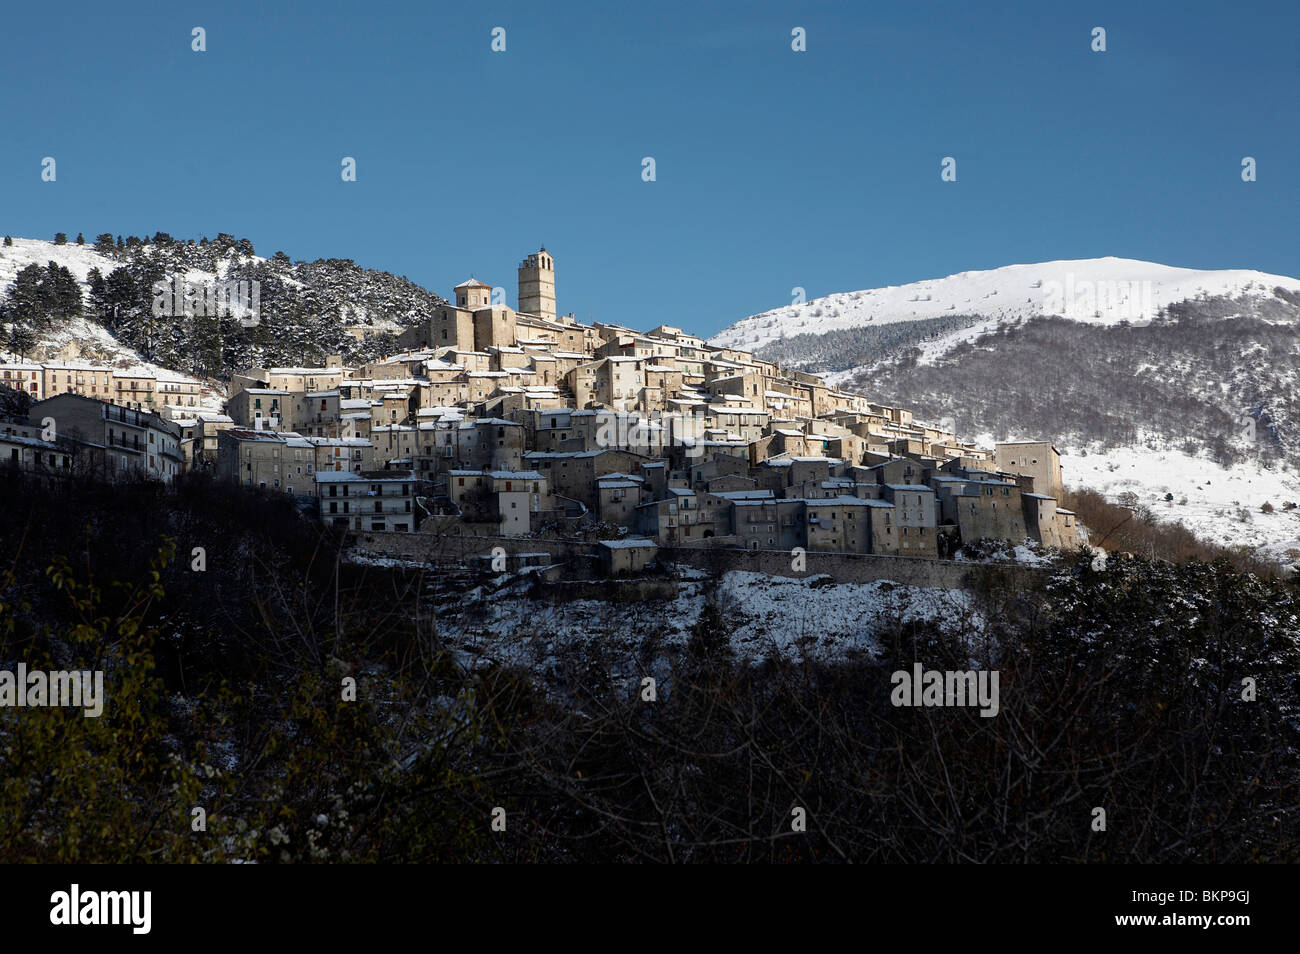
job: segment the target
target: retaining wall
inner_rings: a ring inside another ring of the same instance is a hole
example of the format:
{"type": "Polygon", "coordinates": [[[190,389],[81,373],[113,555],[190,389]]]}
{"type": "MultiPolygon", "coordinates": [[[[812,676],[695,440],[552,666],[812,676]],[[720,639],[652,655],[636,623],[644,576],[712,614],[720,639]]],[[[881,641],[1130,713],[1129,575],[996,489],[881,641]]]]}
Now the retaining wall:
{"type": "MultiPolygon", "coordinates": [[[[972,571],[995,570],[1011,588],[1030,589],[1047,575],[1042,569],[1014,564],[982,564],[886,555],[807,551],[804,571],[792,570],[792,557],[788,550],[747,550],[713,547],[660,550],[660,557],[681,565],[707,569],[739,570],[797,579],[826,573],[838,582],[859,583],[888,580],[907,585],[953,589],[964,588],[972,571]]],[[[507,554],[548,552],[556,563],[570,561],[576,569],[589,567],[596,545],[590,542],[477,535],[444,536],[430,533],[357,532],[356,543],[362,549],[391,556],[438,563],[463,563],[475,556],[489,555],[494,547],[501,547],[507,554]]]]}

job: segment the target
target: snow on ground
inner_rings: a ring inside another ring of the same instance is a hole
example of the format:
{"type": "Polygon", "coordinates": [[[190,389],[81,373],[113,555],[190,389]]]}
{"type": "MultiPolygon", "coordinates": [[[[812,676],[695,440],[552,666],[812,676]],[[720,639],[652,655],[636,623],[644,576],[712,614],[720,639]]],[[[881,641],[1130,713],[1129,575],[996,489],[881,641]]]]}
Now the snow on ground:
{"type": "MultiPolygon", "coordinates": [[[[1194,458],[1175,450],[1155,450],[1145,447],[1130,447],[1100,451],[1062,451],[1063,480],[1068,488],[1090,487],[1114,502],[1130,491],[1162,520],[1180,521],[1200,538],[1223,546],[1249,546],[1262,558],[1290,564],[1300,562],[1300,508],[1288,511],[1282,506],[1289,501],[1300,505],[1300,474],[1294,469],[1264,470],[1256,461],[1244,462],[1228,469],[1204,458],[1194,458]],[[1260,512],[1264,503],[1272,504],[1273,514],[1260,512]],[[1173,501],[1165,501],[1165,494],[1172,494],[1173,501]]],[[[1092,528],[1094,542],[1098,541],[1099,528],[1092,528]]]]}
{"type": "MultiPolygon", "coordinates": [[[[863,584],[836,583],[828,577],[786,578],[733,570],[723,575],[717,594],[721,610],[734,626],[730,642],[740,658],[755,662],[775,653],[795,660],[806,658],[835,659],[874,657],[879,638],[900,621],[943,617],[959,628],[969,623],[974,633],[984,628],[967,591],[905,586],[882,580],[863,584]]],[[[706,602],[701,582],[693,578],[679,581],[674,601],[637,603],[635,612],[629,612],[628,604],[601,600],[572,600],[546,604],[520,591],[516,595],[490,594],[470,602],[461,621],[442,625],[441,633],[452,647],[484,660],[548,669],[562,666],[568,648],[597,644],[613,655],[630,658],[649,646],[684,648],[706,602]]]]}
{"type": "Polygon", "coordinates": [[[1059,559],[1059,554],[1055,555],[1057,551],[1048,551],[1032,540],[1026,539],[1024,543],[1014,544],[1008,541],[985,542],[981,552],[976,555],[970,555],[964,547],[953,556],[954,562],[986,563],[1014,563],[1026,566],[1041,568],[1051,568],[1059,559]]]}
{"type": "Polygon", "coordinates": [[[70,240],[68,244],[58,246],[49,241],[14,237],[12,246],[0,247],[0,288],[5,288],[14,281],[19,271],[32,264],[43,267],[52,261],[67,269],[83,287],[83,296],[87,288],[87,276],[92,268],[98,268],[106,277],[119,263],[96,252],[90,243],[80,247],[70,240]]]}
{"type": "Polygon", "coordinates": [[[872,325],[969,314],[987,315],[991,320],[934,343],[928,350],[948,349],[959,340],[969,340],[1003,322],[1049,313],[1096,324],[1149,321],[1164,305],[1202,296],[1237,295],[1246,290],[1269,294],[1275,286],[1300,291],[1300,279],[1246,270],[1198,270],[1114,257],[1006,266],[990,270],[968,271],[942,278],[867,290],[839,293],[744,318],[712,337],[711,344],[753,350],[785,337],[872,325]]]}
{"type": "Polygon", "coordinates": [[[735,570],[725,575],[720,591],[721,601],[739,623],[732,637],[733,646],[742,654],[755,659],[772,651],[798,658],[802,655],[841,656],[875,653],[877,635],[888,624],[935,617],[974,618],[969,594],[964,591],[902,586],[888,581],[837,584],[828,576],[799,579],[770,576],[735,570]]]}
{"type": "Polygon", "coordinates": [[[351,564],[392,569],[430,570],[429,564],[424,561],[376,554],[358,549],[353,549],[346,552],[343,557],[343,562],[351,564]]]}
{"type": "MultiPolygon", "coordinates": [[[[4,288],[13,282],[18,272],[32,263],[43,267],[52,261],[67,269],[82,286],[83,296],[88,290],[88,276],[91,269],[96,267],[105,276],[124,263],[98,253],[90,242],[83,246],[78,246],[70,239],[66,245],[57,245],[50,241],[13,237],[13,246],[0,246],[0,288],[4,288]]],[[[231,261],[228,257],[218,261],[219,275],[195,269],[187,270],[183,277],[194,283],[206,283],[224,276],[231,261]]],[[[241,261],[264,262],[264,257],[242,257],[241,261]]],[[[286,282],[295,283],[290,279],[284,278],[286,282]]]]}

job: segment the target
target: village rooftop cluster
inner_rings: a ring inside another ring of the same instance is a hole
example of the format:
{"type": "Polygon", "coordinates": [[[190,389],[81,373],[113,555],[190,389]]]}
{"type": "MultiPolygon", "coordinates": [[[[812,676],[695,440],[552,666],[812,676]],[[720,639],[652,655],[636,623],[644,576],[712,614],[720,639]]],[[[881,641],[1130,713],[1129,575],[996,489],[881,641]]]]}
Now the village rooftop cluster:
{"type": "Polygon", "coordinates": [[[0,379],[34,398],[28,422],[0,426],[0,458],[23,469],[49,474],[92,472],[112,481],[141,475],[169,481],[190,470],[207,470],[228,481],[308,499],[321,520],[350,532],[456,533],[519,538],[552,534],[604,540],[615,548],[708,546],[942,557],[979,538],[1071,547],[1082,538],[1073,513],[1058,506],[1062,491],[1060,457],[1050,441],[1008,442],[983,450],[901,408],[882,405],[739,350],[719,347],[665,324],[643,333],[611,323],[582,323],[556,312],[554,259],[544,247],[518,266],[518,309],[493,301],[493,286],[471,279],[455,287],[452,299],[400,336],[401,352],[354,368],[331,356],[323,367],[253,368],[235,375],[224,398],[199,383],[73,361],[0,363],[0,379]]]}

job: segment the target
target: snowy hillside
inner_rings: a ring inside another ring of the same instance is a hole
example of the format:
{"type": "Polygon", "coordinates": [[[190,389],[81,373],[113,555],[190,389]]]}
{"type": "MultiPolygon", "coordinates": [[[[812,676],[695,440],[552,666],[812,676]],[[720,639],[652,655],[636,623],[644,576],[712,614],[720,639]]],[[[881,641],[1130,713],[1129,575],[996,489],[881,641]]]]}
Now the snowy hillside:
{"type": "Polygon", "coordinates": [[[1119,502],[1127,493],[1136,496],[1127,502],[1151,509],[1159,520],[1179,521],[1200,538],[1224,547],[1247,547],[1263,559],[1291,566],[1300,562],[1300,473],[1280,467],[1264,468],[1253,462],[1224,467],[1203,458],[1194,458],[1175,450],[1157,451],[1142,447],[1125,447],[1090,453],[1064,453],[1061,462],[1067,487],[1094,489],[1119,502]]]}
{"type": "MultiPolygon", "coordinates": [[[[173,382],[194,382],[199,380],[175,369],[144,360],[135,350],[122,343],[97,322],[85,316],[65,322],[41,335],[40,352],[27,357],[81,359],[173,382]]],[[[69,271],[80,285],[83,299],[89,297],[89,276],[94,268],[105,276],[122,263],[95,250],[92,245],[62,244],[35,239],[13,238],[11,246],[0,247],[0,298],[11,287],[19,272],[29,266],[44,267],[53,262],[69,271]]],[[[205,409],[220,410],[221,396],[215,392],[204,398],[205,409]]],[[[211,273],[196,273],[188,279],[195,282],[208,282],[215,279],[211,273]]]]}
{"type": "Polygon", "coordinates": [[[92,246],[19,238],[0,248],[0,305],[14,300],[17,279],[24,269],[63,268],[81,288],[81,315],[70,315],[56,305],[54,314],[33,318],[28,307],[12,309],[9,318],[23,318],[32,339],[23,345],[24,354],[35,359],[78,358],[114,364],[160,368],[201,379],[223,378],[235,371],[262,364],[283,365],[322,363],[328,354],[342,354],[348,361],[363,361],[393,350],[396,333],[427,318],[446,300],[400,276],[361,267],[346,259],[295,261],[281,251],[269,258],[256,255],[250,242],[220,233],[215,240],[179,240],[160,232],[150,239],[104,236],[92,246]],[[178,277],[199,290],[237,281],[258,293],[258,321],[247,323],[197,312],[159,319],[153,312],[155,283],[162,281],[171,289],[178,277]]]}
{"type": "Polygon", "coordinates": [[[1276,287],[1300,293],[1300,279],[1247,270],[1196,270],[1122,258],[1108,257],[1007,266],[991,270],[962,272],[955,275],[898,286],[839,293],[762,313],[738,321],[713,337],[710,343],[755,351],[784,338],[875,325],[966,315],[984,316],[987,325],[1045,314],[1105,325],[1149,320],[1170,303],[1203,297],[1236,297],[1242,294],[1269,294],[1276,287]]]}
{"type": "Polygon", "coordinates": [[[103,274],[107,274],[120,263],[96,251],[91,245],[79,246],[74,243],[58,245],[52,242],[14,237],[12,246],[0,247],[0,289],[8,288],[22,269],[30,265],[45,266],[49,261],[53,261],[69,270],[83,287],[83,292],[88,290],[88,276],[91,268],[98,268],[103,274]]]}
{"type": "MultiPolygon", "coordinates": [[[[96,268],[104,277],[125,263],[120,257],[99,252],[91,244],[79,245],[71,241],[62,245],[49,241],[14,237],[12,246],[0,247],[0,298],[11,287],[19,272],[30,266],[46,267],[50,261],[67,269],[81,286],[83,299],[89,304],[91,295],[90,274],[96,268]]],[[[124,344],[87,314],[41,334],[42,351],[62,353],[70,346],[81,351],[80,357],[163,376],[166,380],[193,380],[178,371],[145,360],[133,349],[124,344]]],[[[183,273],[185,280],[195,284],[206,285],[224,279],[234,258],[219,259],[213,271],[187,267],[183,273]]],[[[252,261],[265,261],[253,256],[252,261]]]]}

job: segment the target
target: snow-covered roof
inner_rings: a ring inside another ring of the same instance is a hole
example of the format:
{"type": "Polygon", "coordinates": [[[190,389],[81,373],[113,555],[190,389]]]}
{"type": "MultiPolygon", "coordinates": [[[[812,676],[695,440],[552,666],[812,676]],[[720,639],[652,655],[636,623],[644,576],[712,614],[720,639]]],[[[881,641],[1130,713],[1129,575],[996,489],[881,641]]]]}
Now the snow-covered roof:
{"type": "Polygon", "coordinates": [[[410,482],[413,478],[409,472],[393,472],[392,476],[386,476],[380,477],[347,471],[317,471],[314,475],[315,482],[320,483],[365,482],[403,481],[410,482]]]}
{"type": "Polygon", "coordinates": [[[523,471],[519,472],[507,471],[491,471],[485,472],[480,470],[454,469],[447,472],[452,476],[473,476],[478,477],[489,476],[495,479],[542,480],[548,479],[542,474],[535,471],[523,471]]]}

